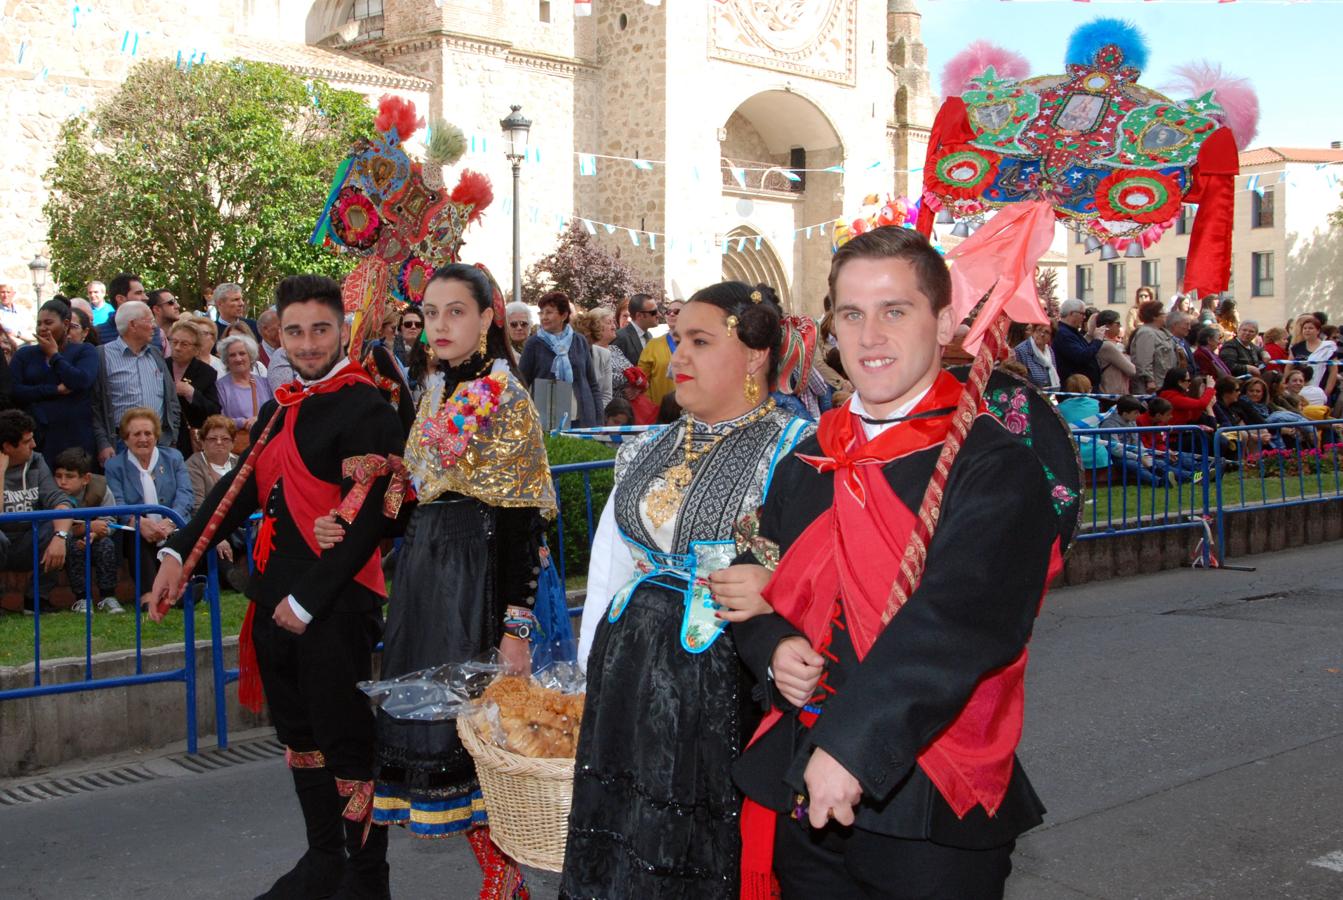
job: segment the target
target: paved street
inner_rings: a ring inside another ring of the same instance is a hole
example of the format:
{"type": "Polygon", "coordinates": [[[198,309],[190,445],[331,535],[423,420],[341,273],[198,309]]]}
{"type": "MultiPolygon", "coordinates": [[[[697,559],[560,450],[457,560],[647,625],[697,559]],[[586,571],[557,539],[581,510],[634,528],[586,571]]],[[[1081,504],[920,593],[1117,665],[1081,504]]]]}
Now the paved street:
{"type": "MultiPolygon", "coordinates": [[[[1050,811],[1045,825],[1020,841],[1008,893],[1013,900],[1070,900],[1074,898],[1343,898],[1343,715],[1343,596],[1343,555],[1336,544],[1244,560],[1256,573],[1183,571],[1059,591],[1050,597],[1034,638],[1023,760],[1050,811]]],[[[119,758],[97,768],[129,767],[156,776],[141,783],[0,808],[0,890],[6,898],[250,898],[297,856],[300,824],[282,762],[273,756],[196,774],[162,754],[119,758]]],[[[400,898],[472,898],[478,887],[474,863],[463,841],[415,842],[396,832],[392,842],[393,891],[400,898]]],[[[538,898],[555,896],[554,876],[535,877],[538,898]]]]}

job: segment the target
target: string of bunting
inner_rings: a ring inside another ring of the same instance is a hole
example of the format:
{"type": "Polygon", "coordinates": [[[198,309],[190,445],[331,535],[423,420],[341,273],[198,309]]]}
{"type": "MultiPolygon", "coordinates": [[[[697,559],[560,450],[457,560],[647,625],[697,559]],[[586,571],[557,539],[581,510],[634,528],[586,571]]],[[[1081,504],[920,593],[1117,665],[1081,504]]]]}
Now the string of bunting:
{"type": "MultiPolygon", "coordinates": [[[[545,214],[538,206],[528,206],[526,216],[531,223],[539,223],[545,218],[558,230],[565,228],[572,222],[577,222],[591,235],[602,233],[613,235],[623,232],[633,246],[655,250],[662,249],[671,251],[680,246],[700,247],[706,254],[716,252],[723,255],[733,252],[743,252],[749,247],[759,251],[767,240],[777,241],[779,237],[772,235],[733,236],[714,239],[671,236],[661,232],[604,222],[584,216],[553,213],[545,214]]],[[[832,236],[836,220],[832,219],[792,229],[791,236],[803,235],[805,239],[832,236]]],[[[501,216],[512,217],[512,199],[505,197],[501,202],[501,216]]]]}

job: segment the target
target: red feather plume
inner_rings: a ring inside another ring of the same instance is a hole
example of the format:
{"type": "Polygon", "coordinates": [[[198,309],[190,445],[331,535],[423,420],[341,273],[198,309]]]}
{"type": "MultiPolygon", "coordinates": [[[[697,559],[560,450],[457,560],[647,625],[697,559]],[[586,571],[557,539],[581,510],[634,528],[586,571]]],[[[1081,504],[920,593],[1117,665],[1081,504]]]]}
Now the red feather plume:
{"type": "Polygon", "coordinates": [[[492,184],[486,175],[470,170],[463,170],[457,183],[450,196],[453,203],[473,206],[468,218],[468,222],[476,221],[493,200],[492,184]]]}
{"type": "Polygon", "coordinates": [[[387,133],[395,126],[400,142],[407,142],[422,123],[423,119],[417,119],[414,102],[396,95],[384,95],[379,102],[378,113],[375,119],[375,126],[380,132],[387,133]]]}

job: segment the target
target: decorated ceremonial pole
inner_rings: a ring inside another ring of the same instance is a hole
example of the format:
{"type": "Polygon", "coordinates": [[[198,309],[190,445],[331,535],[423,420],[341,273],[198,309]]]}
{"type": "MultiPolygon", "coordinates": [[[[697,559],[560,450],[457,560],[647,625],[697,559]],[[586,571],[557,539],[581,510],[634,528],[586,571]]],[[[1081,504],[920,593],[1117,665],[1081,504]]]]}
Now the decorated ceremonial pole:
{"type": "Polygon", "coordinates": [[[1193,99],[1178,102],[1137,83],[1148,54],[1142,35],[1128,22],[1101,18],[1078,29],[1069,40],[1065,75],[1030,78],[1024,57],[980,41],[950,60],[943,74],[944,100],[931,134],[917,225],[930,238],[934,221],[956,225],[955,234],[969,237],[950,252],[954,312],[963,321],[984,301],[962,346],[976,357],[925,494],[885,614],[888,622],[917,587],[937,525],[949,473],[983,402],[984,387],[1000,356],[1010,322],[1048,322],[1034,289],[1034,269],[1051,242],[1056,221],[1087,237],[1088,249],[1138,256],[1174,223],[1183,202],[1199,203],[1183,289],[1211,294],[1225,289],[1229,276],[1232,199],[1238,147],[1247,145],[1256,123],[1257,102],[1247,83],[1206,64],[1185,67],[1180,73],[1193,99]]]}

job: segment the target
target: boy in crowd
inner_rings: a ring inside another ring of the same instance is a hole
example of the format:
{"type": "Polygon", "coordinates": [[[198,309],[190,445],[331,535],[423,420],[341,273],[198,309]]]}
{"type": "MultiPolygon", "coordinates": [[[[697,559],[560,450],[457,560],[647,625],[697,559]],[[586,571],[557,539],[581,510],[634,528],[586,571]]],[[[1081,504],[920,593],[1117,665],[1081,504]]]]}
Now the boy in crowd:
{"type": "MultiPolygon", "coordinates": [[[[0,411],[0,480],[4,484],[0,512],[11,513],[70,508],[72,504],[56,484],[44,460],[35,452],[34,421],[28,414],[19,410],[0,411]]],[[[0,570],[26,572],[30,576],[25,582],[25,612],[52,612],[49,600],[59,571],[66,559],[66,542],[72,523],[71,519],[64,518],[41,523],[36,530],[38,564],[37,597],[34,596],[34,527],[29,521],[9,523],[0,528],[0,570]]]]}
{"type": "MultiPolygon", "coordinates": [[[[1168,432],[1144,432],[1140,434],[1142,444],[1154,451],[1154,472],[1160,477],[1183,483],[1200,481],[1203,475],[1203,460],[1198,454],[1183,452],[1171,446],[1168,432]]],[[[1173,405],[1168,401],[1157,396],[1147,401],[1147,410],[1137,417],[1137,424],[1141,427],[1170,427],[1173,416],[1173,405]]]]}
{"type": "MultiPolygon", "coordinates": [[[[78,613],[84,613],[92,599],[85,580],[86,564],[85,555],[86,537],[91,557],[91,570],[102,599],[97,604],[97,610],[111,614],[118,614],[124,611],[115,597],[119,564],[115,541],[111,539],[112,516],[88,520],[74,519],[67,539],[66,576],[77,599],[71,610],[78,613]]],[[[58,487],[71,501],[76,508],[91,508],[115,506],[116,502],[104,476],[92,473],[92,459],[84,449],[76,447],[66,449],[56,456],[53,465],[53,477],[58,487]]]]}

